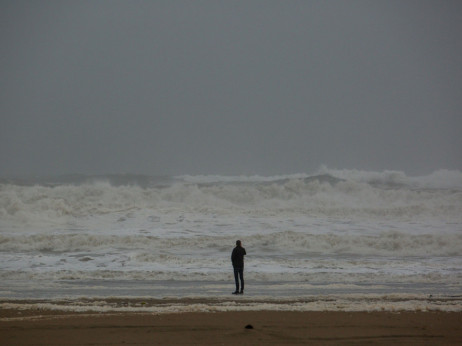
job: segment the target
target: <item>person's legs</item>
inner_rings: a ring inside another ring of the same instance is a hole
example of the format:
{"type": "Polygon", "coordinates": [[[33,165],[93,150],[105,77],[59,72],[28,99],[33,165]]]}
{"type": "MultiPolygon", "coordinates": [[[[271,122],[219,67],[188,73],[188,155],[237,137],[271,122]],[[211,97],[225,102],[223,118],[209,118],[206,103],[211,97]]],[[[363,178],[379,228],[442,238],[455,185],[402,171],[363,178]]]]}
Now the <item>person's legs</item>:
{"type": "Polygon", "coordinates": [[[239,268],[239,275],[241,283],[241,291],[239,292],[243,293],[244,289],[244,281],[243,272],[243,268],[239,268]]]}
{"type": "Polygon", "coordinates": [[[240,291],[239,290],[239,268],[234,268],[234,276],[235,278],[236,292],[240,291]]]}

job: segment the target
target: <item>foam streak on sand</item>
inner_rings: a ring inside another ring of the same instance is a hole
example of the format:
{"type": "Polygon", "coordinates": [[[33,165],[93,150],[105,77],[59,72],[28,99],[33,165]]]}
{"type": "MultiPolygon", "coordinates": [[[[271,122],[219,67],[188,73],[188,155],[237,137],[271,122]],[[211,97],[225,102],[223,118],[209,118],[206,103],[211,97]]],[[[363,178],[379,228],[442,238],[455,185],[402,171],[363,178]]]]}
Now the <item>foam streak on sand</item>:
{"type": "MultiPolygon", "coordinates": [[[[87,312],[122,313],[151,313],[158,314],[196,312],[264,311],[342,311],[346,312],[357,311],[386,311],[390,312],[407,311],[435,311],[462,312],[462,296],[432,296],[401,294],[388,295],[360,294],[350,294],[348,295],[324,295],[294,299],[276,299],[267,297],[258,299],[241,297],[237,299],[171,298],[157,299],[147,298],[120,298],[90,299],[86,298],[61,300],[6,300],[0,301],[0,307],[2,311],[17,310],[23,310],[34,311],[38,314],[45,312],[76,312],[83,313],[87,312]]],[[[0,320],[20,319],[24,317],[2,317],[0,320]]]]}

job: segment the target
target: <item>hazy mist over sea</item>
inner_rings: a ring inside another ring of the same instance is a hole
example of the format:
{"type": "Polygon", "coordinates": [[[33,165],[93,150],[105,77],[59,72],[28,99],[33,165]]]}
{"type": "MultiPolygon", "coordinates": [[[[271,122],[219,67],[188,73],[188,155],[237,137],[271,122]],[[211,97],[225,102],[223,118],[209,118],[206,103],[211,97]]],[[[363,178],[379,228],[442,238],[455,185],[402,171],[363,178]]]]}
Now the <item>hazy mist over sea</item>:
{"type": "Polygon", "coordinates": [[[151,175],[272,175],[301,173],[314,174],[323,164],[330,168],[374,171],[395,170],[411,175],[426,175],[441,169],[462,170],[462,44],[460,40],[462,5],[459,1],[193,1],[47,1],[2,1],[0,8],[1,63],[0,68],[0,177],[53,176],[64,174],[115,174],[126,173],[151,175]]]}

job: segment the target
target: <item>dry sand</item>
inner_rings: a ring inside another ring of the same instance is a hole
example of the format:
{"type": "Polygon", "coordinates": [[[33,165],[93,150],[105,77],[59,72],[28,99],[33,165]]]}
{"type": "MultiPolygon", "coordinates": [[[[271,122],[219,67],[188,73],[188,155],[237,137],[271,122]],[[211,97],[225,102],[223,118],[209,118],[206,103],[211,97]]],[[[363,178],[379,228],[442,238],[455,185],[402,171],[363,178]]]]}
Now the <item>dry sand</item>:
{"type": "Polygon", "coordinates": [[[362,344],[367,345],[462,345],[462,312],[314,312],[274,311],[194,312],[166,314],[105,312],[101,313],[89,312],[71,312],[47,310],[3,308],[0,312],[0,345],[179,345],[183,344],[196,345],[332,345],[362,344]],[[253,329],[246,329],[246,325],[251,325],[253,329]]]}

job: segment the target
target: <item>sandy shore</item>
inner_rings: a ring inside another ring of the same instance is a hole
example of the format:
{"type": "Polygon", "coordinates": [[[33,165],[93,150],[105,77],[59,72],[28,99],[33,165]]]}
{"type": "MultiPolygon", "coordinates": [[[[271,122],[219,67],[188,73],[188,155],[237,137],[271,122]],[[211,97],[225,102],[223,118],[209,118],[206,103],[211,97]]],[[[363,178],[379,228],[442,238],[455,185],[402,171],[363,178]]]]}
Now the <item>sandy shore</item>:
{"type": "Polygon", "coordinates": [[[462,345],[462,312],[348,312],[330,311],[324,312],[260,311],[204,312],[167,313],[160,314],[140,312],[76,312],[29,308],[25,304],[22,308],[10,308],[3,306],[0,312],[0,345],[7,345],[160,345],[190,344],[221,345],[271,345],[339,344],[390,345],[394,344],[411,345],[462,345]],[[244,328],[250,324],[253,328],[244,328]]]}

